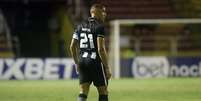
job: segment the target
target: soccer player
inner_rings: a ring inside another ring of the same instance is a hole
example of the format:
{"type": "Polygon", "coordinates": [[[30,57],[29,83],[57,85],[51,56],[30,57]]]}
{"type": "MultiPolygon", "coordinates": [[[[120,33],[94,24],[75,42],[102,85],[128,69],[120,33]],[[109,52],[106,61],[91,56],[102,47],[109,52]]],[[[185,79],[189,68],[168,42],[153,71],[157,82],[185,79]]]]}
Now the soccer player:
{"type": "Polygon", "coordinates": [[[108,80],[109,80],[111,76],[111,72],[107,61],[107,55],[105,47],[104,36],[105,35],[103,22],[104,23],[106,15],[106,9],[103,5],[99,4],[93,4],[90,10],[91,17],[88,18],[88,20],[79,25],[75,31],[73,35],[73,36],[70,47],[71,53],[73,57],[74,61],[76,65],[76,70],[79,75],[80,89],[80,93],[78,97],[78,101],[86,101],[89,90],[91,83],[93,83],[96,87],[98,91],[99,97],[99,101],[108,101],[108,88],[107,90],[108,80]]]}

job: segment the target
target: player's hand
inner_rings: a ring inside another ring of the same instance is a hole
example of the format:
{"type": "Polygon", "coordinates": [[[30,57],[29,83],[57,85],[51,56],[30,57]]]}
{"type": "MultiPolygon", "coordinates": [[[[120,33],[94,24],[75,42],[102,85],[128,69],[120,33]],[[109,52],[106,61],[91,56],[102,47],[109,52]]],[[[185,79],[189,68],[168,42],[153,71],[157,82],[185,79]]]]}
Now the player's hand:
{"type": "Polygon", "coordinates": [[[110,69],[106,68],[106,78],[109,80],[110,79],[112,74],[111,73],[110,69]]]}
{"type": "Polygon", "coordinates": [[[79,74],[80,68],[78,64],[76,64],[75,69],[76,69],[76,73],[79,74]]]}

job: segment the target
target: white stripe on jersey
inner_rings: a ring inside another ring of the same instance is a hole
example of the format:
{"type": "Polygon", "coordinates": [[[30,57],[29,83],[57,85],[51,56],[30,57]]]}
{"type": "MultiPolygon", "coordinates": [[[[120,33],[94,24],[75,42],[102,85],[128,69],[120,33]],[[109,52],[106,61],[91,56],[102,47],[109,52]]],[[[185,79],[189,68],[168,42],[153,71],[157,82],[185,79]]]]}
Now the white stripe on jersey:
{"type": "Polygon", "coordinates": [[[105,85],[107,86],[107,82],[106,77],[104,70],[103,64],[101,62],[102,71],[104,78],[105,85]]]}
{"type": "Polygon", "coordinates": [[[78,34],[74,32],[73,37],[73,38],[78,40],[78,34]]]}

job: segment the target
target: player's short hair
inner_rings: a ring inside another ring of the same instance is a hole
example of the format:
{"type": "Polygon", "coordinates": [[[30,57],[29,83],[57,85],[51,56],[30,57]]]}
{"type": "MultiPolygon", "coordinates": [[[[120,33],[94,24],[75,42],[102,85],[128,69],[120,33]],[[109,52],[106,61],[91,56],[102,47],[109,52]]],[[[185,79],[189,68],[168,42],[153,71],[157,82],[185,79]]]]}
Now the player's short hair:
{"type": "Polygon", "coordinates": [[[92,12],[96,9],[103,9],[105,6],[101,4],[93,4],[90,9],[90,12],[92,12]]]}

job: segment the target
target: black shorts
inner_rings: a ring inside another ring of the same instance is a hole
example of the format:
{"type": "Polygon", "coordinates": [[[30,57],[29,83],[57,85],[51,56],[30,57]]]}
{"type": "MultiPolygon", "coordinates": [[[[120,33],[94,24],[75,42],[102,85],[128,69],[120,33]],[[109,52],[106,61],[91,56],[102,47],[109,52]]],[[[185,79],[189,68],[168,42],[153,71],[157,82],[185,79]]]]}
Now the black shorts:
{"type": "Polygon", "coordinates": [[[108,84],[108,80],[106,79],[105,70],[102,63],[99,61],[94,59],[86,58],[82,58],[81,60],[80,58],[80,62],[79,64],[80,68],[79,75],[80,84],[87,83],[92,83],[92,81],[94,85],[98,87],[99,86],[107,86],[108,84]]]}

